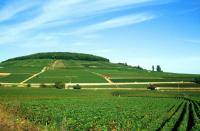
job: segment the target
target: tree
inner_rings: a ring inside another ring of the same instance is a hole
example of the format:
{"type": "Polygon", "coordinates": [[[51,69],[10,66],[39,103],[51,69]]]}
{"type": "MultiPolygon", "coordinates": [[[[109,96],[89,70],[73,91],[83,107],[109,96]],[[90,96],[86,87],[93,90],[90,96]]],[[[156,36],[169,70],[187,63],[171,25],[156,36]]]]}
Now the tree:
{"type": "Polygon", "coordinates": [[[200,84],[200,77],[196,77],[194,80],[195,83],[200,84]]]}
{"type": "Polygon", "coordinates": [[[46,88],[48,86],[43,83],[41,83],[40,86],[40,88],[46,88]]]}
{"type": "Polygon", "coordinates": [[[81,86],[78,84],[74,86],[73,89],[81,89],[81,86]]]}
{"type": "Polygon", "coordinates": [[[156,86],[155,86],[151,84],[146,88],[150,90],[155,90],[156,88],[156,86]]]}
{"type": "Polygon", "coordinates": [[[152,65],[152,71],[156,70],[155,69],[154,65],[152,65]]]}
{"type": "Polygon", "coordinates": [[[28,82],[27,87],[31,87],[31,84],[29,83],[28,82]]]}
{"type": "Polygon", "coordinates": [[[162,72],[160,65],[157,65],[157,69],[156,67],[157,72],[162,72]]]}
{"type": "Polygon", "coordinates": [[[55,88],[60,89],[64,89],[65,87],[65,83],[61,82],[55,82],[55,88]]]}

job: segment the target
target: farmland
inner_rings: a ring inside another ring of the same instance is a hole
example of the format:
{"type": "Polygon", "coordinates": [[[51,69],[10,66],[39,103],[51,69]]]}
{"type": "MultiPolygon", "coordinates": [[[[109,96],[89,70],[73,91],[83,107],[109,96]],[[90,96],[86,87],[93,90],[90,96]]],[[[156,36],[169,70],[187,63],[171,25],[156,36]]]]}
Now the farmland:
{"type": "Polygon", "coordinates": [[[105,90],[101,91],[81,90],[67,90],[49,89],[17,88],[2,88],[0,90],[0,95],[1,105],[3,105],[9,113],[14,113],[17,117],[25,119],[29,121],[41,129],[58,130],[64,129],[65,130],[141,130],[170,130],[174,129],[181,130],[194,129],[199,129],[199,112],[200,104],[198,96],[200,92],[170,92],[148,91],[125,91],[105,90]]]}
{"type": "Polygon", "coordinates": [[[192,74],[180,74],[164,72],[151,71],[121,63],[111,63],[108,59],[96,56],[70,53],[44,53],[14,58],[0,63],[0,124],[0,130],[91,130],[158,130],[196,130],[200,129],[200,116],[199,112],[200,104],[200,84],[195,81],[200,75],[192,74]]]}
{"type": "Polygon", "coordinates": [[[55,70],[50,70],[40,75],[36,78],[33,79],[28,82],[33,83],[53,83],[59,81],[68,83],[72,82],[79,83],[77,82],[84,83],[90,83],[88,82],[98,83],[107,82],[102,78],[97,76],[87,71],[80,69],[70,69],[66,70],[62,69],[57,69],[55,70]]]}
{"type": "Polygon", "coordinates": [[[45,67],[48,69],[44,72],[31,79],[25,82],[30,83],[52,83],[56,82],[73,83],[106,83],[108,82],[105,77],[114,83],[139,82],[175,82],[182,81],[189,82],[194,80],[194,78],[200,75],[184,74],[180,74],[161,72],[154,72],[139,68],[115,63],[111,63],[107,61],[98,61],[76,60],[66,60],[44,59],[29,59],[17,60],[13,59],[15,60],[10,60],[0,63],[0,73],[10,73],[6,76],[0,76],[0,82],[5,83],[19,83],[39,72],[45,67]]]}

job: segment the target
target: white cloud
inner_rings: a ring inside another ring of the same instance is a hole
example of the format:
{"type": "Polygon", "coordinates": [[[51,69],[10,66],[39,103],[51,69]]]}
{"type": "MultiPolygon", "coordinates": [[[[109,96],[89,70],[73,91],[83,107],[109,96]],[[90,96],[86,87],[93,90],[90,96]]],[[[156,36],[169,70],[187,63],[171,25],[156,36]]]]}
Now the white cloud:
{"type": "Polygon", "coordinates": [[[19,13],[26,10],[27,9],[31,8],[32,7],[36,4],[35,2],[29,3],[31,2],[22,3],[22,1],[17,1],[19,2],[14,2],[12,3],[13,4],[7,5],[0,10],[0,22],[11,19],[19,13]]]}
{"type": "Polygon", "coordinates": [[[76,42],[71,45],[78,46],[82,46],[89,45],[89,43],[81,42],[76,42]]]}
{"type": "MultiPolygon", "coordinates": [[[[38,16],[31,19],[18,24],[14,27],[13,26],[12,32],[16,32],[17,33],[21,32],[25,30],[44,27],[46,25],[52,26],[51,25],[51,24],[56,25],[60,24],[64,25],[74,21],[76,18],[80,18],[80,17],[92,15],[96,13],[109,11],[111,9],[122,7],[134,4],[142,3],[151,1],[153,0],[125,0],[116,2],[115,0],[100,0],[88,2],[87,0],[77,0],[73,1],[65,0],[59,0],[59,2],[56,0],[50,0],[44,4],[40,4],[41,11],[39,15],[38,13],[38,16]]],[[[19,5],[19,4],[8,6],[5,10],[0,12],[2,19],[10,19],[16,14],[22,11],[31,7],[30,3],[27,2],[24,4],[19,5]]]]}
{"type": "Polygon", "coordinates": [[[79,31],[77,31],[73,33],[89,33],[98,31],[108,29],[115,28],[119,27],[126,26],[139,23],[147,21],[155,18],[155,15],[142,13],[140,14],[133,14],[125,16],[121,16],[116,18],[108,19],[110,20],[105,21],[95,24],[88,26],[84,28],[77,30],[79,31]]]}
{"type": "MultiPolygon", "coordinates": [[[[32,7],[36,6],[39,10],[38,14],[34,15],[34,17],[30,16],[26,16],[29,18],[21,22],[17,22],[11,25],[4,26],[0,26],[0,40],[1,38],[0,44],[13,43],[19,43],[23,40],[29,40],[37,34],[42,32],[43,29],[48,29],[59,26],[64,27],[75,22],[80,23],[81,20],[88,16],[96,15],[101,13],[106,14],[104,13],[109,13],[114,10],[119,10],[126,7],[131,5],[131,6],[148,2],[154,1],[156,0],[125,0],[121,1],[111,0],[98,0],[94,1],[82,0],[50,0],[43,2],[36,2],[20,0],[20,2],[16,4],[10,3],[11,5],[7,6],[2,10],[0,10],[0,20],[11,20],[17,14],[32,7]]],[[[155,16],[152,15],[141,14],[139,15],[135,15],[123,16],[99,23],[89,25],[86,27],[81,26],[80,28],[82,31],[91,32],[101,30],[101,28],[106,29],[114,28],[118,27],[132,24],[137,23],[151,19],[155,16]]],[[[71,33],[67,30],[63,30],[63,33],[60,31],[53,30],[54,34],[67,34],[71,33]]],[[[47,34],[52,32],[43,32],[47,34]]]]}

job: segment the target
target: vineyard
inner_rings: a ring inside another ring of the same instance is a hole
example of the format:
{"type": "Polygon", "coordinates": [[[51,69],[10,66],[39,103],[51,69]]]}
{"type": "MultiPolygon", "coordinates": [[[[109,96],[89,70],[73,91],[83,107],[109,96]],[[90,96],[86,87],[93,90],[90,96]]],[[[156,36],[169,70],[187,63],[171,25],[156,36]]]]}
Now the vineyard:
{"type": "Polygon", "coordinates": [[[39,72],[40,72],[45,66],[47,70],[35,77],[25,82],[28,83],[53,83],[57,82],[74,83],[108,83],[102,76],[107,77],[111,81],[115,83],[140,82],[176,82],[180,81],[189,82],[194,81],[194,79],[200,75],[190,74],[181,74],[162,72],[153,72],[143,69],[136,67],[134,67],[117,63],[113,63],[106,61],[97,61],[75,60],[68,60],[46,59],[26,59],[20,60],[16,59],[10,60],[0,63],[0,73],[5,73],[10,74],[5,76],[0,76],[0,83],[19,83],[39,72]],[[57,68],[56,63],[59,65],[59,60],[63,68],[57,68]]]}
{"type": "Polygon", "coordinates": [[[200,128],[200,102],[198,97],[200,93],[196,92],[172,91],[170,92],[148,91],[125,91],[105,90],[101,91],[85,90],[64,90],[52,89],[12,88],[0,88],[0,97],[1,103],[5,108],[9,112],[16,115],[17,117],[25,119],[42,129],[53,130],[158,130],[199,130],[200,128]]]}

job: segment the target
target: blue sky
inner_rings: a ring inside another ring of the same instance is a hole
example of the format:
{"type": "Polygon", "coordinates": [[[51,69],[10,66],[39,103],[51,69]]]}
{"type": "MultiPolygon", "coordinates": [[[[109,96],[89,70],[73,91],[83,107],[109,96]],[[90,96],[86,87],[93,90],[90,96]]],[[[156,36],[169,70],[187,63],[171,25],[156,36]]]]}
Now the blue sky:
{"type": "Polygon", "coordinates": [[[1,47],[0,62],[9,58],[40,52],[60,51],[69,52],[77,52],[93,54],[103,56],[108,58],[113,62],[126,62],[132,65],[139,65],[150,70],[152,65],[160,64],[164,71],[172,72],[191,73],[200,73],[200,0],[92,0],[31,0],[0,0],[0,49],[1,47]]]}

